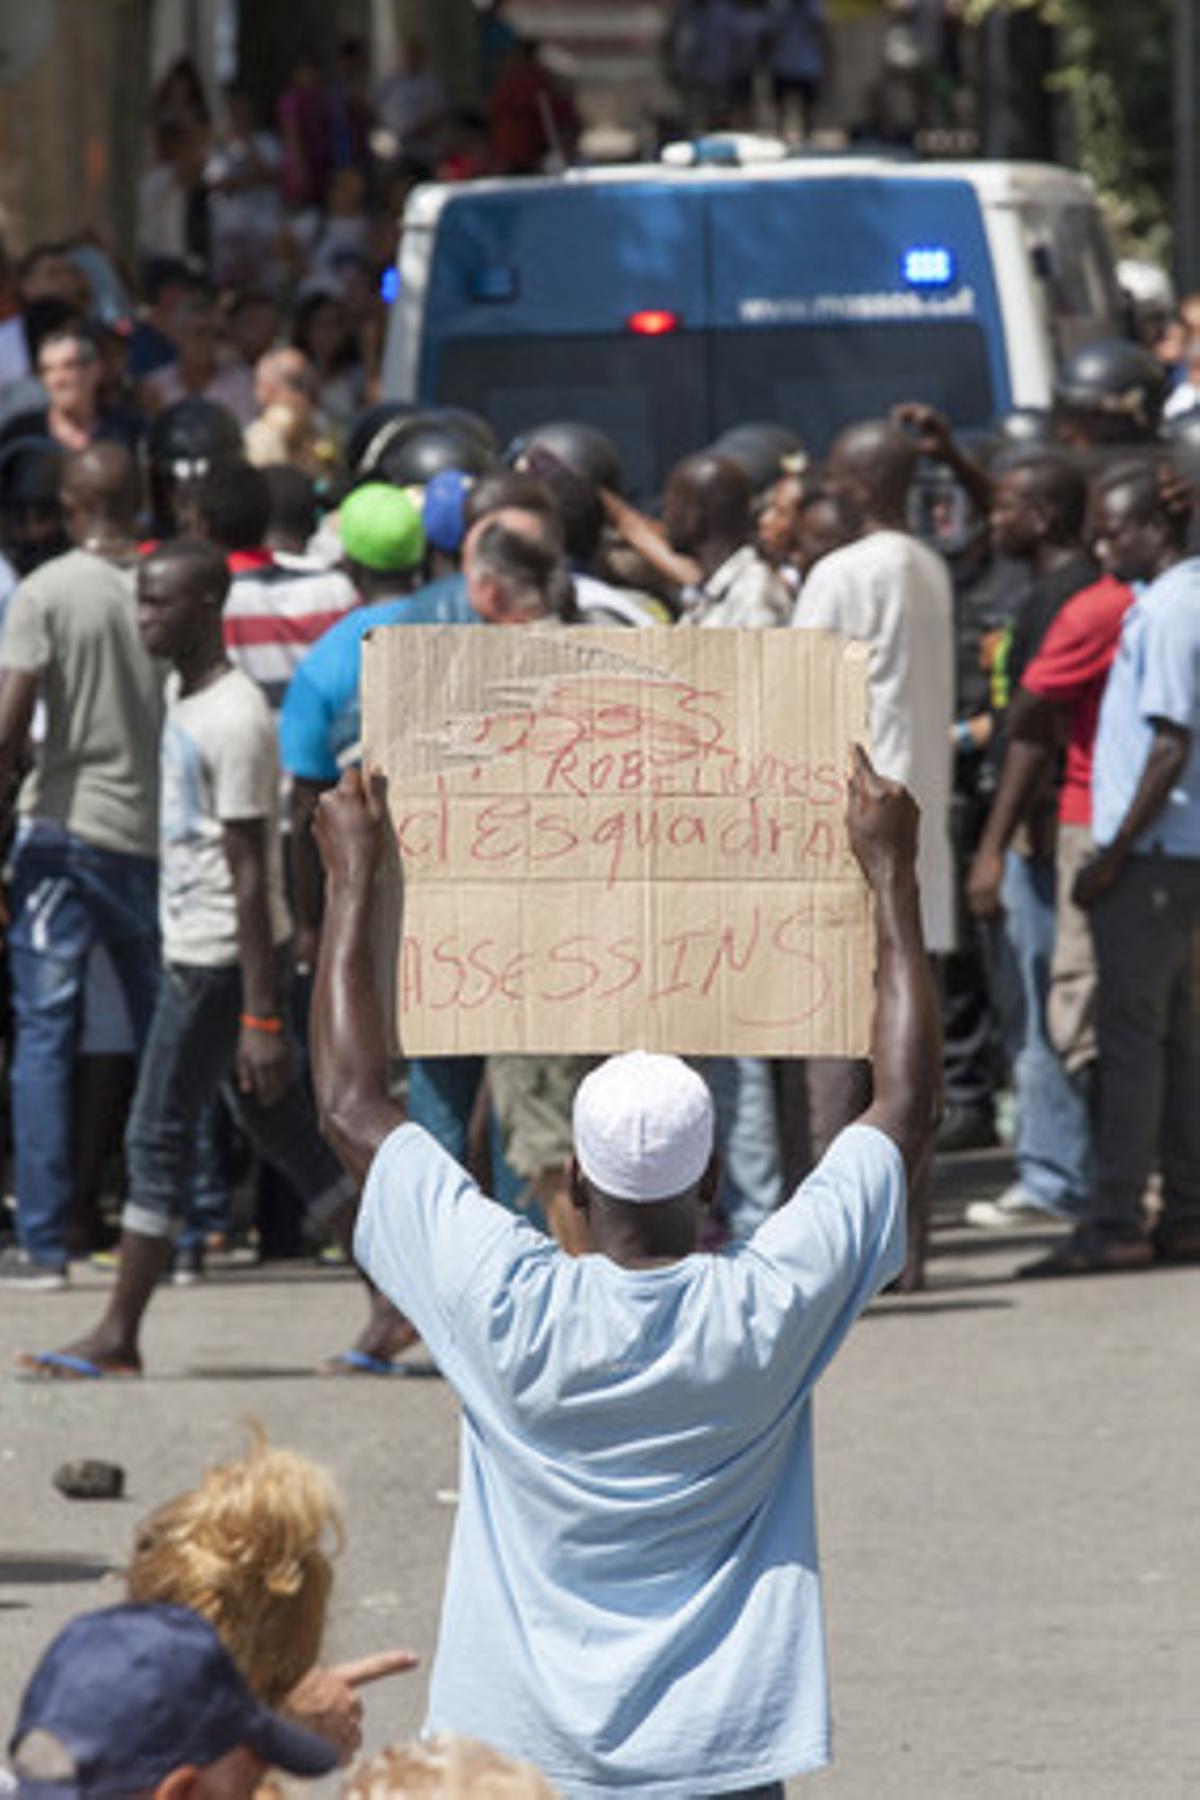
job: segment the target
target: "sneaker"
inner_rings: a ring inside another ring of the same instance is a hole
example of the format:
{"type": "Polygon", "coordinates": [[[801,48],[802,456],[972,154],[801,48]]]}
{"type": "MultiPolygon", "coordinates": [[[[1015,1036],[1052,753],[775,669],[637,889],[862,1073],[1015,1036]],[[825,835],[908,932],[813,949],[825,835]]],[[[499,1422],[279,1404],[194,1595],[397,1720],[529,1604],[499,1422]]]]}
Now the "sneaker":
{"type": "Polygon", "coordinates": [[[1023,1225],[1067,1222],[1067,1215],[1038,1201],[1033,1194],[1019,1182],[1014,1182],[994,1200],[979,1200],[969,1203],[964,1212],[964,1222],[972,1228],[991,1231],[1009,1229],[1023,1225]]]}
{"type": "Polygon", "coordinates": [[[0,1286],[32,1292],[62,1291],[68,1286],[68,1269],[66,1264],[42,1263],[32,1261],[23,1250],[11,1246],[0,1253],[0,1286]]]}
{"type": "Polygon", "coordinates": [[[177,1286],[185,1286],[194,1285],[205,1276],[205,1249],[203,1243],[199,1242],[178,1247],[175,1252],[170,1276],[171,1284],[177,1286]]]}

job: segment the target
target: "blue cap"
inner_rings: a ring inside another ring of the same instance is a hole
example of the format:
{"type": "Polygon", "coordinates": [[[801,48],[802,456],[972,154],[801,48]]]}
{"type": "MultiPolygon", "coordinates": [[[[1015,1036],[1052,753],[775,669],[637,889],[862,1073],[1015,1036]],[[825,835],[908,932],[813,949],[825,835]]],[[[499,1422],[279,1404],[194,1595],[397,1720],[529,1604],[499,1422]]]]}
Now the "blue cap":
{"type": "Polygon", "coordinates": [[[320,1777],[335,1768],[338,1753],[332,1743],[266,1709],[254,1697],[209,1622],[187,1608],[165,1605],[122,1605],[76,1618],[51,1642],[27,1687],[9,1747],[22,1800],[80,1800],[150,1791],[180,1766],[203,1768],[243,1745],[258,1754],[268,1766],[302,1777],[320,1777]]]}
{"type": "Polygon", "coordinates": [[[422,511],[426,541],[439,550],[451,555],[461,547],[466,530],[465,509],[472,478],[460,470],[448,469],[435,474],[425,488],[422,511]]]}

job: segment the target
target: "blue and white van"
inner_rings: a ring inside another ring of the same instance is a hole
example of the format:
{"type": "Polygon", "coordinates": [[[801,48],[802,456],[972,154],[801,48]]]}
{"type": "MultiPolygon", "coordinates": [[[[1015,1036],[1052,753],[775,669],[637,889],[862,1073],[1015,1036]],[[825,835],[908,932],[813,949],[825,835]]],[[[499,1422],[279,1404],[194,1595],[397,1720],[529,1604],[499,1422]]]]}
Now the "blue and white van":
{"type": "Polygon", "coordinates": [[[839,426],[914,396],[938,404],[959,427],[979,426],[1009,407],[1047,404],[1056,360],[1085,340],[1119,334],[1121,304],[1111,256],[1089,182],[1068,170],[1038,165],[800,158],[733,167],[652,165],[573,171],[557,177],[425,186],[410,196],[383,369],[385,397],[472,408],[488,418],[501,441],[548,417],[580,417],[607,430],[621,447],[632,491],[653,493],[673,460],[742,421],[774,420],[791,427],[819,455],[839,426]]]}

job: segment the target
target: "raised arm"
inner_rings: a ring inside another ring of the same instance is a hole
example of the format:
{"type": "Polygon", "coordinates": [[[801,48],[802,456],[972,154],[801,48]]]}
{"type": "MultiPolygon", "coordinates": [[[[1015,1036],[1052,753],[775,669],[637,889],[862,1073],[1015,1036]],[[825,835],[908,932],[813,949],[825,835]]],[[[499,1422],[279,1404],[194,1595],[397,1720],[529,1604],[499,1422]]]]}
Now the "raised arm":
{"type": "Polygon", "coordinates": [[[873,891],[876,907],[877,973],[872,1045],[874,1100],[860,1120],[890,1135],[902,1152],[910,1182],[923,1167],[932,1150],[940,1108],[941,1044],[938,1006],[922,934],[917,876],[918,807],[906,789],[877,775],[861,747],[855,746],[847,818],[852,849],[873,891]]]}
{"type": "Polygon", "coordinates": [[[949,470],[984,515],[990,510],[994,488],[992,479],[987,470],[968,455],[955,438],[948,420],[934,407],[922,402],[906,402],[892,408],[891,419],[912,434],[922,455],[941,463],[949,470]]]}
{"type": "Polygon", "coordinates": [[[325,906],[310,1019],[312,1073],[322,1132],[356,1182],[362,1183],[382,1142],[406,1118],[403,1108],[389,1096],[387,1048],[383,1020],[374,987],[371,928],[375,881],[382,861],[386,816],[379,791],[368,786],[359,770],[348,770],[318,804],[313,828],[326,876],[325,906]]]}
{"type": "Polygon", "coordinates": [[[601,497],[609,524],[622,540],[642,557],[660,575],[677,589],[698,585],[702,578],[702,569],[694,560],[673,550],[659,525],[612,491],[603,488],[601,497]]]}
{"type": "Polygon", "coordinates": [[[320,934],[323,900],[322,871],[313,833],[313,822],[320,797],[333,784],[294,777],[290,802],[291,825],[290,840],[290,862],[297,971],[304,976],[312,973],[320,934]]]}

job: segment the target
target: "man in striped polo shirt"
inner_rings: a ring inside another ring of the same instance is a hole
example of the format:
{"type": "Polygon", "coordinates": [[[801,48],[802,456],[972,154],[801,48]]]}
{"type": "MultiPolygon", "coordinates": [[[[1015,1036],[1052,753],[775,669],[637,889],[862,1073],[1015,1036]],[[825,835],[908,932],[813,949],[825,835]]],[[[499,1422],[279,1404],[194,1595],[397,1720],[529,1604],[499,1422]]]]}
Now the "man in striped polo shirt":
{"type": "Polygon", "coordinates": [[[359,600],[349,576],[342,569],[297,568],[295,558],[281,563],[266,545],[271,513],[270,485],[263,471],[241,460],[225,459],[215,462],[187,496],[185,529],[210,541],[225,553],[232,582],[225,614],[225,641],[228,657],[261,686],[274,713],[278,715],[288,683],[309,646],[359,600]]]}

